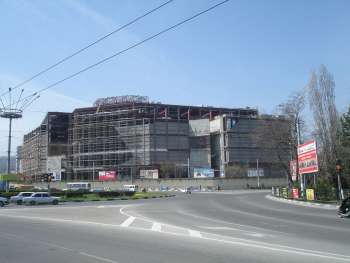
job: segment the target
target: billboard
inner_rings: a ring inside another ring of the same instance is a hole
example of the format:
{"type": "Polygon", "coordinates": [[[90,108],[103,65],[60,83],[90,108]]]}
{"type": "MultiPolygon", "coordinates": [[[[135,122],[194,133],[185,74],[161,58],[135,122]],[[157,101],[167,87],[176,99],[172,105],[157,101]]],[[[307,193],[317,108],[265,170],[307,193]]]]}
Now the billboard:
{"type": "Polygon", "coordinates": [[[303,174],[310,173],[318,172],[318,165],[316,147],[316,143],[315,139],[305,143],[298,146],[298,156],[299,174],[303,174]]]}
{"type": "Polygon", "coordinates": [[[295,160],[291,160],[290,163],[290,171],[292,179],[292,181],[296,181],[297,179],[297,161],[295,160]]]}
{"type": "Polygon", "coordinates": [[[53,172],[50,174],[52,178],[51,181],[61,181],[61,172],[53,172]]]}
{"type": "Polygon", "coordinates": [[[140,170],[140,178],[147,179],[157,179],[159,178],[158,169],[154,169],[152,170],[140,170]]]}
{"type": "Polygon", "coordinates": [[[117,179],[117,176],[116,171],[99,171],[99,180],[102,181],[113,181],[117,179]]]}
{"type": "Polygon", "coordinates": [[[314,201],[315,200],[314,189],[306,189],[306,194],[307,200],[312,201],[314,201]]]}
{"type": "Polygon", "coordinates": [[[247,172],[247,176],[250,177],[255,177],[259,176],[260,177],[264,176],[264,172],[263,168],[258,168],[260,169],[248,169],[247,172]]]}
{"type": "Polygon", "coordinates": [[[299,189],[298,188],[294,188],[293,187],[292,192],[293,199],[298,199],[299,197],[299,189]]]}
{"type": "Polygon", "coordinates": [[[214,176],[214,169],[206,168],[194,168],[193,175],[194,178],[213,178],[214,176]]]}

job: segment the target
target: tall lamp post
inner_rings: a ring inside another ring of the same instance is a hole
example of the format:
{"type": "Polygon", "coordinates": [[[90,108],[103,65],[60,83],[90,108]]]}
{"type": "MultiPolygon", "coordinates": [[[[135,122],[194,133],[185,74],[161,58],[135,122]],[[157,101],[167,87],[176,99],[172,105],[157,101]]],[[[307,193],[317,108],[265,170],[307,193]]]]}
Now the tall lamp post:
{"type": "MultiPolygon", "coordinates": [[[[9,129],[8,142],[7,161],[7,174],[10,174],[11,170],[11,150],[12,130],[12,120],[22,118],[22,110],[17,109],[13,108],[7,108],[9,109],[3,108],[1,113],[0,116],[2,118],[10,119],[9,120],[9,129]]],[[[8,190],[8,181],[6,184],[6,190],[8,190]]]]}

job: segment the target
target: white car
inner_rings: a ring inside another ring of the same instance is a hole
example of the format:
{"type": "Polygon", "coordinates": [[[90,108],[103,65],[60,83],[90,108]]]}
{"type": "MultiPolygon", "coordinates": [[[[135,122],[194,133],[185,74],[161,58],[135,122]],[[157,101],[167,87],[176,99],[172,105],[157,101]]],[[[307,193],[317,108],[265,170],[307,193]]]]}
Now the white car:
{"type": "Polygon", "coordinates": [[[19,193],[15,196],[10,197],[10,202],[13,203],[18,203],[16,204],[21,205],[23,201],[23,198],[31,196],[34,193],[32,192],[21,192],[19,193]]]}
{"type": "Polygon", "coordinates": [[[8,204],[8,199],[3,197],[0,197],[0,207],[2,207],[6,204],[8,204]]]}
{"type": "Polygon", "coordinates": [[[24,197],[22,201],[23,201],[23,204],[29,205],[28,204],[32,205],[41,204],[52,204],[57,205],[59,201],[59,197],[50,196],[47,192],[37,192],[28,197],[24,197]]]}

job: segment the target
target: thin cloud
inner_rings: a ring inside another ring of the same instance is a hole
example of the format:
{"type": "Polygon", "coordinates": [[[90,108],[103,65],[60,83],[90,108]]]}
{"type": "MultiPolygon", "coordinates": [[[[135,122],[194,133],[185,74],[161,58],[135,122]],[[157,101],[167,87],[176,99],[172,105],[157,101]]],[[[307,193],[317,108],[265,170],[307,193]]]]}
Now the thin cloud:
{"type": "Polygon", "coordinates": [[[116,27],[116,25],[114,21],[108,17],[104,15],[103,15],[91,8],[86,4],[81,2],[82,1],[74,1],[68,0],[70,1],[65,1],[65,5],[72,10],[77,12],[81,15],[87,17],[92,20],[97,24],[106,28],[109,29],[116,27]]]}

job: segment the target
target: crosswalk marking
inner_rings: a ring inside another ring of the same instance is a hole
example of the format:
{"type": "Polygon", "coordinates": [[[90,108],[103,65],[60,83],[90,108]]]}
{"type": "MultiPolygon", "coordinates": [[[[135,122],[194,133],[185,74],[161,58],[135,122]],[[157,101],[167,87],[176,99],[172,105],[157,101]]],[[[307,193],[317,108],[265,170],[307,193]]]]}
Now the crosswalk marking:
{"type": "Polygon", "coordinates": [[[135,219],[135,217],[131,216],[125,220],[120,226],[124,227],[128,227],[132,224],[135,219]]]}
{"type": "Polygon", "coordinates": [[[156,231],[161,232],[161,224],[156,222],[154,222],[152,226],[152,231],[156,231]]]}
{"type": "Polygon", "coordinates": [[[195,237],[202,237],[201,233],[199,231],[193,230],[188,230],[190,236],[195,237]]]}

